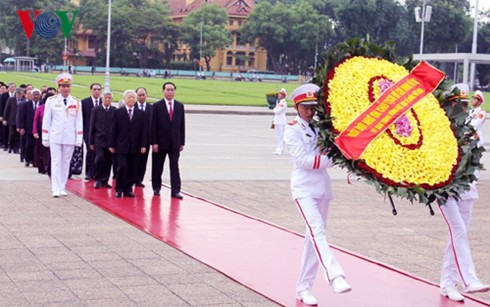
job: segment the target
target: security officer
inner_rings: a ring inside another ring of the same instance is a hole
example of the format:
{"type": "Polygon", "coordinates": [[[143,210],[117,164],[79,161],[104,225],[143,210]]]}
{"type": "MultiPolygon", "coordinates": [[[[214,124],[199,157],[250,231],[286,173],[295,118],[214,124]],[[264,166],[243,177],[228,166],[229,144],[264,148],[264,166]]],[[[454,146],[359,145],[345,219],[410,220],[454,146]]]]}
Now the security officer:
{"type": "MultiPolygon", "coordinates": [[[[481,283],[476,274],[475,268],[471,253],[468,237],[468,233],[470,226],[473,203],[479,196],[476,186],[476,180],[470,184],[470,189],[461,194],[459,199],[453,198],[449,198],[445,204],[441,204],[439,208],[448,228],[448,242],[442,264],[440,280],[440,294],[454,301],[464,301],[464,297],[459,292],[456,286],[460,282],[465,293],[469,293],[486,292],[490,290],[490,286],[481,283]]],[[[482,126],[484,119],[480,121],[479,110],[483,96],[477,97],[482,92],[477,91],[472,102],[474,109],[470,114],[469,120],[471,125],[478,131],[482,126]]],[[[456,103],[458,102],[462,104],[462,108],[466,111],[466,107],[469,101],[468,96],[469,87],[465,84],[455,84],[451,90],[456,87],[460,90],[460,94],[449,99],[456,103]]]]}
{"type": "Polygon", "coordinates": [[[271,154],[281,155],[284,149],[284,132],[285,126],[287,122],[286,119],[287,103],[286,99],[287,94],[286,89],[282,88],[279,92],[278,96],[278,100],[274,109],[273,110],[274,116],[273,121],[276,132],[276,150],[271,154]]]}
{"type": "Polygon", "coordinates": [[[70,164],[75,146],[81,146],[83,137],[83,124],[80,100],[70,95],[71,85],[73,79],[71,75],[67,73],[61,73],[56,79],[59,94],[48,98],[45,105],[45,109],[42,126],[42,144],[46,147],[50,147],[51,159],[51,173],[52,193],[53,197],[66,196],[65,187],[68,179],[70,164]]]}
{"type": "Polygon", "coordinates": [[[335,293],[343,293],[351,291],[351,287],[345,280],[345,273],[333,254],[326,239],[326,220],[328,213],[329,203],[332,197],[330,178],[326,168],[333,166],[332,161],[317,147],[318,131],[312,124],[316,106],[319,87],[313,84],[305,84],[295,89],[290,97],[294,102],[298,115],[294,121],[288,124],[285,130],[284,139],[289,151],[293,164],[293,170],[291,178],[291,184],[292,196],[306,224],[305,244],[302,259],[300,276],[296,286],[297,298],[307,305],[317,305],[317,300],[310,291],[316,276],[319,263],[324,271],[327,282],[331,285],[335,293]]]}
{"type": "Polygon", "coordinates": [[[469,114],[471,120],[470,124],[473,126],[477,133],[479,139],[478,144],[479,148],[484,146],[483,125],[486,119],[486,112],[481,106],[485,101],[484,94],[480,91],[478,89],[472,97],[471,103],[473,108],[469,114]]]}

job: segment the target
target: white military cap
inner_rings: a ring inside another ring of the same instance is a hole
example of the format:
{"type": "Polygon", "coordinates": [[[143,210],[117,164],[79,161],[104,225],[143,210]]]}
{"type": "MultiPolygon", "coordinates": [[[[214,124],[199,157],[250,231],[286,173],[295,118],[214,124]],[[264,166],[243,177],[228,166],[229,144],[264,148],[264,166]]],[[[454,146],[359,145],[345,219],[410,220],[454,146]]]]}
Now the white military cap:
{"type": "Polygon", "coordinates": [[[463,83],[459,83],[451,86],[450,90],[451,92],[456,88],[458,88],[460,92],[459,94],[452,97],[448,100],[453,100],[460,99],[460,100],[469,102],[468,94],[469,92],[469,87],[467,84],[463,83]]]}
{"type": "Polygon", "coordinates": [[[40,94],[41,94],[41,90],[37,88],[35,88],[31,91],[33,95],[35,92],[36,92],[40,94]]]}
{"type": "Polygon", "coordinates": [[[309,83],[310,84],[305,84],[300,86],[293,91],[290,96],[290,99],[294,101],[295,105],[301,104],[306,105],[316,105],[318,104],[317,99],[317,92],[321,89],[317,85],[309,83]]]}
{"type": "Polygon", "coordinates": [[[476,90],[478,91],[475,91],[475,94],[471,97],[478,99],[481,103],[481,104],[485,103],[485,98],[483,94],[480,90],[476,90]]]}
{"type": "Polygon", "coordinates": [[[58,75],[56,79],[56,83],[59,85],[64,84],[71,84],[73,79],[72,75],[68,73],[62,73],[58,75]]]}
{"type": "Polygon", "coordinates": [[[287,92],[285,88],[283,88],[278,92],[282,93],[287,94],[287,92]]]}

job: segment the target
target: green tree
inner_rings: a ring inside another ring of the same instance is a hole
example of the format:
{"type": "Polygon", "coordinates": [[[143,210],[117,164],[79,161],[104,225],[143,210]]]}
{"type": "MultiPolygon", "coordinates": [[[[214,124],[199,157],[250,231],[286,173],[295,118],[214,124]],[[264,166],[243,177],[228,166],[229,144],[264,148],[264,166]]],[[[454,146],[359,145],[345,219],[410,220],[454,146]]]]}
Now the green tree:
{"type": "Polygon", "coordinates": [[[216,49],[223,48],[232,43],[233,39],[229,30],[225,28],[228,22],[228,17],[226,11],[222,8],[214,4],[206,4],[197,10],[191,13],[183,19],[181,26],[181,39],[183,43],[188,44],[191,48],[191,59],[199,59],[199,51],[202,50],[202,57],[204,58],[207,70],[210,71],[210,61],[216,54],[216,49]],[[201,33],[201,25],[202,27],[202,47],[200,43],[201,33]]]}
{"type": "Polygon", "coordinates": [[[412,46],[414,43],[414,36],[410,29],[410,17],[405,7],[397,1],[393,0],[350,0],[341,3],[334,10],[336,20],[338,23],[338,39],[342,41],[351,37],[364,37],[368,35],[376,42],[382,44],[388,41],[396,41],[399,50],[406,53],[413,51],[412,46]]]}
{"type": "MultiPolygon", "coordinates": [[[[445,1],[433,1],[429,3],[432,7],[432,13],[430,22],[425,23],[424,36],[424,53],[446,53],[454,52],[457,44],[460,53],[464,49],[463,44],[465,40],[471,33],[472,22],[469,13],[469,0],[447,0],[445,1]]],[[[414,46],[411,51],[415,53],[419,53],[419,46],[421,30],[421,23],[416,23],[413,13],[416,6],[422,7],[422,2],[419,0],[406,0],[407,9],[410,15],[408,30],[415,35],[416,39],[413,44],[414,46]]]]}
{"type": "Polygon", "coordinates": [[[280,2],[273,5],[267,2],[259,3],[248,17],[247,21],[241,30],[242,38],[250,43],[258,39],[258,45],[267,50],[268,60],[274,70],[284,72],[292,69],[296,70],[299,66],[303,68],[312,64],[315,57],[315,48],[317,45],[321,48],[328,39],[333,35],[332,26],[327,16],[319,14],[311,5],[308,1],[298,1],[296,4],[289,7],[280,2]]]}

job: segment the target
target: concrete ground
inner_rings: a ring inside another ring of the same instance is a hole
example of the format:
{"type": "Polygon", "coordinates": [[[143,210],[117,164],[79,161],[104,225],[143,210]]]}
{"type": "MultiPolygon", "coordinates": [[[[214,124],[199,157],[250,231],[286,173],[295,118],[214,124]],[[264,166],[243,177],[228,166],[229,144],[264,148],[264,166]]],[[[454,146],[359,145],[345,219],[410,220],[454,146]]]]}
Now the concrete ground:
{"type": "MultiPolygon", "coordinates": [[[[55,199],[51,197],[49,180],[32,168],[26,168],[18,162],[18,156],[1,151],[0,156],[0,297],[0,306],[48,305],[73,306],[274,306],[272,302],[190,257],[146,234],[72,194],[65,198],[55,199]]],[[[181,173],[183,181],[183,190],[299,232],[303,231],[304,226],[290,197],[289,180],[291,165],[287,155],[274,156],[274,131],[269,129],[272,116],[269,110],[262,108],[244,108],[187,106],[187,145],[181,157],[181,173]]],[[[328,227],[328,236],[331,243],[346,249],[391,265],[433,282],[438,282],[439,269],[447,238],[447,230],[439,212],[432,217],[424,206],[395,199],[399,215],[392,216],[389,204],[368,185],[360,181],[348,186],[344,170],[331,169],[335,198],[331,205],[328,227]]],[[[490,267],[486,265],[490,254],[489,224],[490,220],[490,172],[482,172],[479,184],[480,199],[475,203],[470,240],[473,256],[481,281],[490,282],[490,267]]],[[[490,294],[476,295],[486,300],[490,300],[490,294]]],[[[489,154],[485,152],[484,161],[489,166],[489,154]]],[[[164,181],[168,183],[168,173],[164,172],[164,181]]],[[[149,171],[145,183],[149,184],[149,171]]]]}

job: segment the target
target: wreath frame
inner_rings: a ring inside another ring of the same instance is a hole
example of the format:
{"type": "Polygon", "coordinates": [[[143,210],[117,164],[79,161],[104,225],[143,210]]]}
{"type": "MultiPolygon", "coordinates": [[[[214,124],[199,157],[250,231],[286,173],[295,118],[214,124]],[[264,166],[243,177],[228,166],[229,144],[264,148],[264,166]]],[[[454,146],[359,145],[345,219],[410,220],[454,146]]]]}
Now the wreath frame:
{"type": "Polygon", "coordinates": [[[452,178],[443,185],[429,188],[423,185],[408,187],[388,181],[380,180],[370,171],[365,168],[362,160],[355,161],[345,158],[334,142],[338,134],[333,127],[332,118],[328,111],[329,105],[325,98],[325,86],[328,79],[329,73],[333,73],[335,67],[348,58],[359,56],[380,58],[402,66],[410,71],[420,62],[413,60],[413,56],[403,57],[396,56],[394,42],[388,42],[382,45],[376,45],[368,35],[365,39],[353,38],[328,49],[324,55],[324,62],[317,66],[315,76],[312,81],[320,87],[318,98],[319,103],[317,109],[318,122],[316,124],[320,130],[318,144],[320,148],[328,153],[334,164],[361,178],[374,187],[377,192],[391,199],[392,195],[412,202],[417,201],[428,206],[435,201],[439,204],[445,204],[448,198],[452,197],[458,199],[463,192],[470,189],[470,183],[476,180],[475,171],[484,169],[481,160],[482,154],[485,149],[477,146],[477,141],[472,138],[476,131],[467,121],[467,113],[463,110],[460,99],[455,99],[456,103],[451,103],[449,99],[459,94],[459,90],[455,89],[450,93],[451,82],[445,79],[440,84],[433,92],[451,123],[451,127],[457,140],[460,154],[459,159],[453,171],[452,178]]]}

